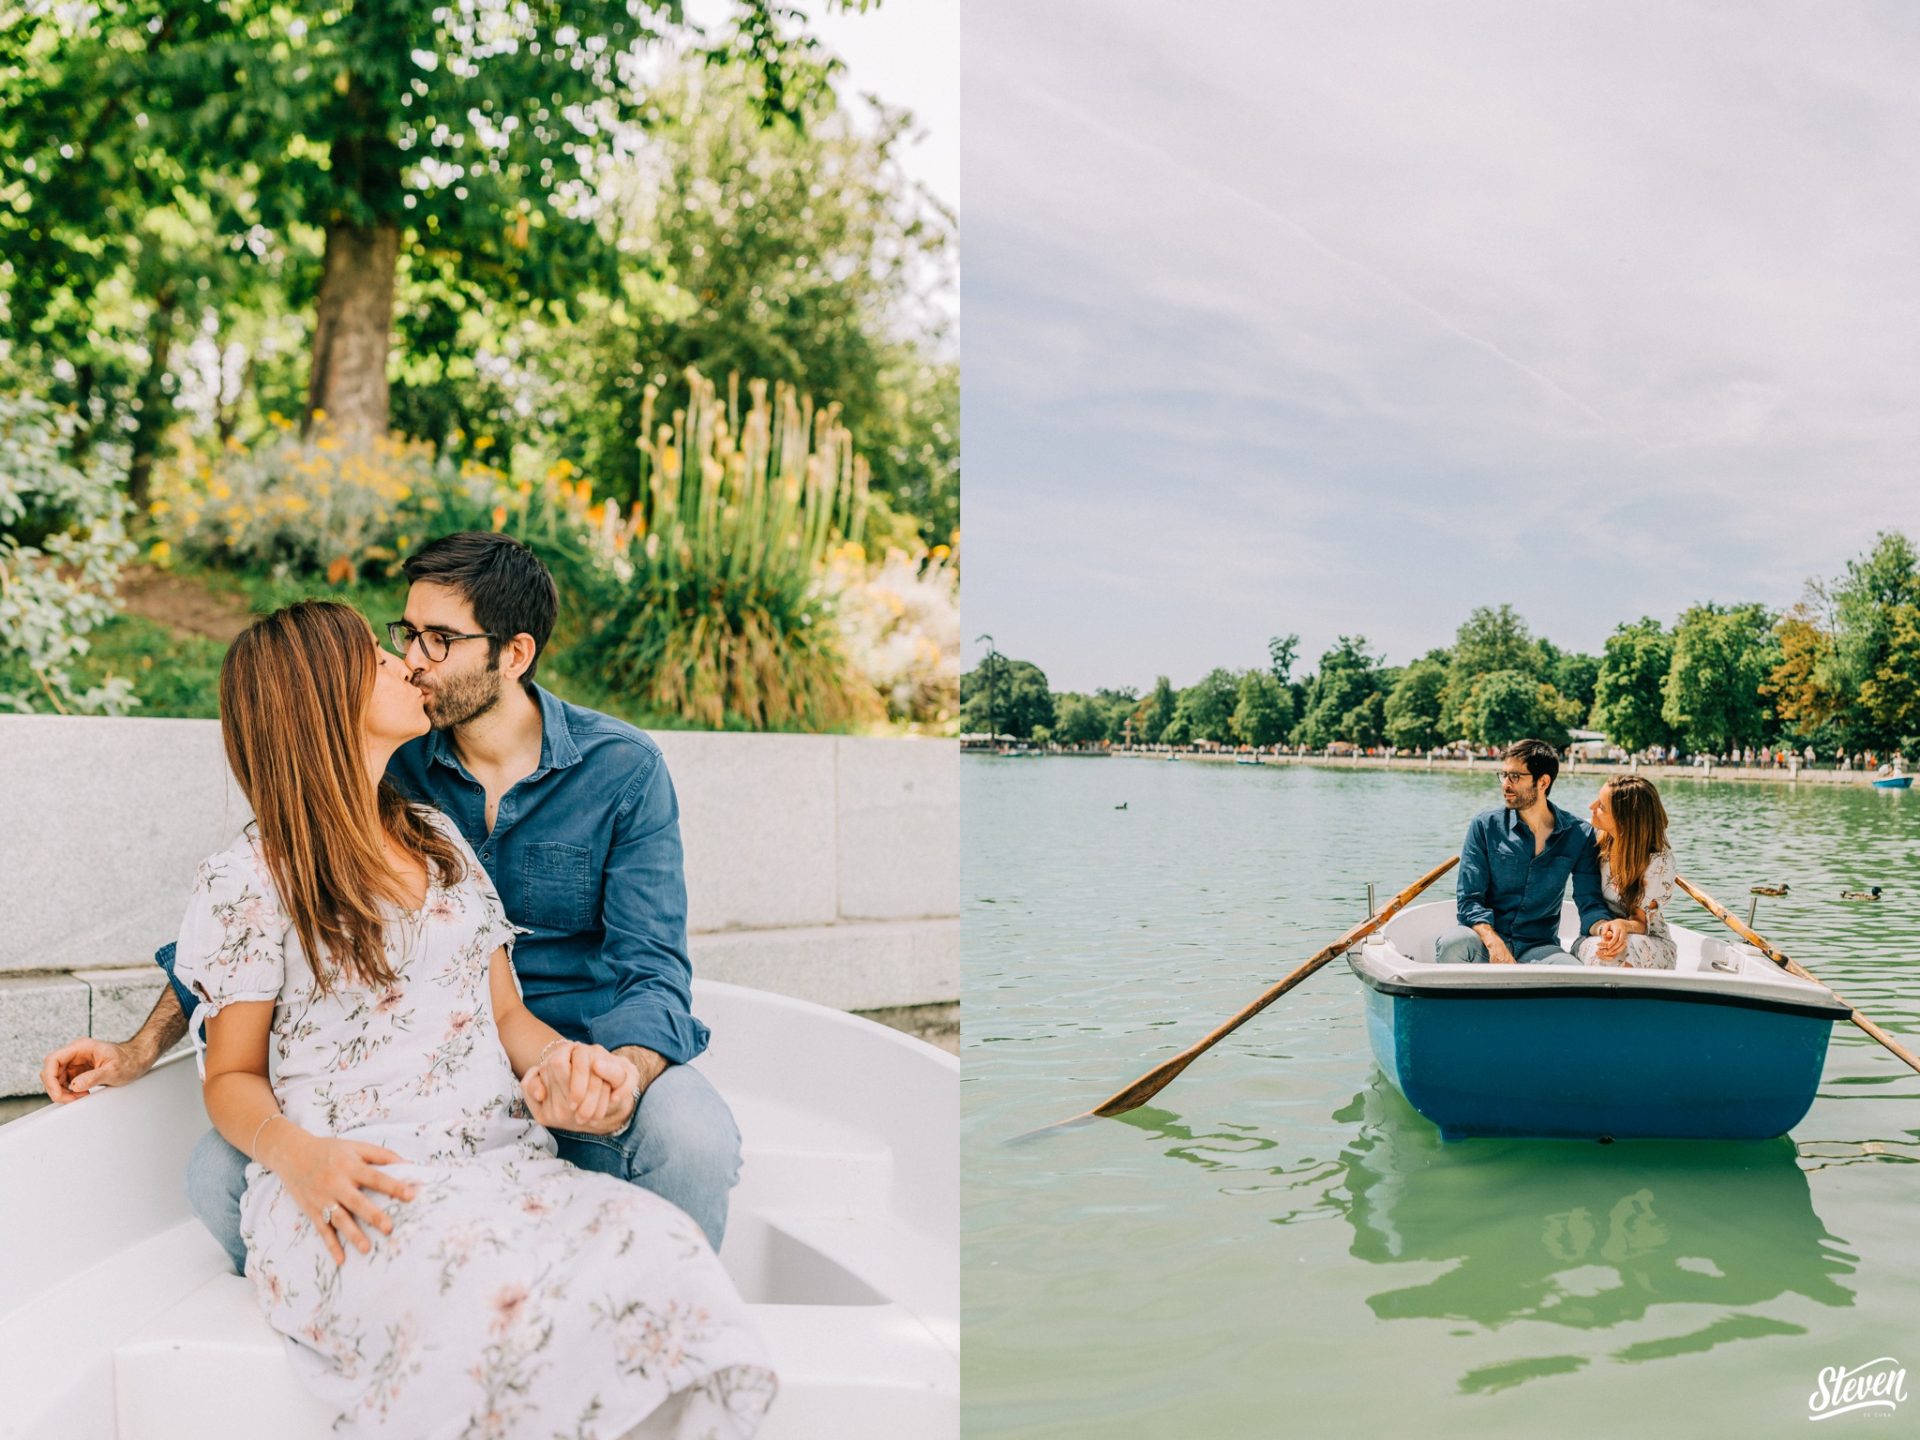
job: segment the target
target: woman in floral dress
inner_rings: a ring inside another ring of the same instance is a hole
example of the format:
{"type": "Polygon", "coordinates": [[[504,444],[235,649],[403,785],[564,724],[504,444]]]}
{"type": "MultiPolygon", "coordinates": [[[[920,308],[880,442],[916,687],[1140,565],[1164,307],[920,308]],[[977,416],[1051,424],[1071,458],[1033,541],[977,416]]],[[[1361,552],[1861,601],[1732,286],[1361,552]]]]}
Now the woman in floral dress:
{"type": "Polygon", "coordinates": [[[396,1437],[567,1437],[618,1440],[651,1415],[662,1432],[698,1438],[752,1435],[777,1385],[739,1295],[695,1223],[667,1201],[612,1177],[580,1171],[556,1158],[553,1138],[529,1116],[517,1079],[564,1040],[524,1007],[508,957],[514,932],[487,877],[456,828],[435,812],[410,806],[381,779],[392,751],[427,728],[423,705],[400,659],[379,650],[365,621],[346,605],[305,601],[259,621],[237,640],[221,670],[222,727],[229,761],[257,816],[241,840],[200,867],[179,942],[176,974],[203,999],[195,1017],[208,1112],[223,1135],[253,1158],[241,1212],[250,1279],[301,1380],[337,1410],[339,1434],[396,1437]]]}
{"type": "Polygon", "coordinates": [[[1677,866],[1667,841],[1667,816],[1655,785],[1643,776],[1631,773],[1615,777],[1602,787],[1589,810],[1598,843],[1603,895],[1613,918],[1595,925],[1592,934],[1577,941],[1574,954],[1586,964],[1669,969],[1676,967],[1676,949],[1663,911],[1676,889],[1677,866]]]}

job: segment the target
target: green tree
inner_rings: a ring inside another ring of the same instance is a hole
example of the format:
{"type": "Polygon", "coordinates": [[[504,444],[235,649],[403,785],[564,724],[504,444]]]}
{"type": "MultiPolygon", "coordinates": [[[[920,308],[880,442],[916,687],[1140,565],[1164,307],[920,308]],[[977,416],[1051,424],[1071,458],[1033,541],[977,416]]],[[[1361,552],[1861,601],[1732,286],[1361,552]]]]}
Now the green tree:
{"type": "Polygon", "coordinates": [[[1377,688],[1368,694],[1342,716],[1339,726],[1342,737],[1361,747],[1374,747],[1385,742],[1385,694],[1377,688]]]}
{"type": "Polygon", "coordinates": [[[584,438],[588,469],[611,493],[637,499],[641,397],[650,384],[673,396],[688,366],[721,381],[731,373],[788,381],[823,405],[832,401],[873,469],[873,486],[928,522],[927,539],[946,539],[958,522],[958,368],[932,359],[946,340],[944,319],[916,307],[917,289],[951,260],[952,217],[902,174],[897,152],[909,141],[910,114],[883,109],[876,134],[833,107],[808,117],[806,126],[767,125],[753,102],[756,74],[736,68],[679,71],[655,90],[652,103],[664,118],[650,131],[647,155],[615,203],[619,242],[651,262],[624,270],[617,298],[588,297],[581,334],[556,334],[545,363],[584,438]]]}
{"type": "Polygon", "coordinates": [[[1190,741],[1208,740],[1224,745],[1233,741],[1232,718],[1238,698],[1238,682],[1232,671],[1217,667],[1196,684],[1181,691],[1178,700],[1176,717],[1184,722],[1184,732],[1190,741]]]}
{"type": "Polygon", "coordinates": [[[1368,699],[1382,688],[1378,659],[1367,648],[1364,636],[1339,636],[1334,648],[1322,654],[1318,671],[1307,684],[1301,717],[1293,732],[1294,741],[1316,749],[1338,740],[1366,743],[1353,734],[1355,727],[1370,724],[1372,716],[1364,708],[1368,699]]]}
{"type": "MultiPolygon", "coordinates": [[[[16,216],[50,206],[52,195],[100,194],[100,231],[111,230],[116,187],[98,183],[124,169],[238,181],[214,221],[216,237],[241,248],[267,238],[286,244],[302,226],[318,233],[308,409],[324,409],[345,432],[383,432],[389,420],[388,361],[402,258],[432,272],[463,276],[498,304],[563,308],[584,290],[610,291],[620,256],[600,226],[593,198],[605,162],[618,145],[653,122],[633,58],[680,18],[672,0],[568,1],[477,9],[425,0],[340,5],[311,0],[237,0],[188,6],[161,0],[102,0],[86,7],[45,7],[11,35],[6,57],[34,78],[7,91],[0,129],[34,165],[12,198],[16,216]]],[[[747,56],[759,77],[758,97],[767,116],[796,121],[828,82],[806,39],[790,37],[781,21],[797,12],[772,0],[742,0],[737,26],[712,53],[727,64],[747,56]]]]}
{"type": "Polygon", "coordinates": [[[1138,694],[1133,688],[1114,689],[1104,687],[1096,691],[1094,698],[1103,720],[1103,738],[1115,744],[1124,743],[1127,738],[1127,723],[1141,703],[1138,694]]]}
{"type": "Polygon", "coordinates": [[[1090,696],[1069,692],[1055,697],[1055,719],[1052,732],[1054,739],[1060,743],[1076,745],[1095,744],[1105,739],[1105,718],[1096,702],[1090,696]]]}
{"type": "Polygon", "coordinates": [[[1544,676],[1561,696],[1576,703],[1583,721],[1595,702],[1600,662],[1599,657],[1577,652],[1559,652],[1544,676]]]}
{"type": "Polygon", "coordinates": [[[995,726],[998,734],[1031,739],[1037,728],[1053,729],[1056,721],[1054,703],[1044,672],[1031,662],[1011,659],[994,652],[982,661],[981,665],[961,676],[961,729],[969,733],[992,733],[995,726]]]}
{"type": "Polygon", "coordinates": [[[1241,677],[1232,718],[1232,730],[1241,742],[1258,747],[1272,746],[1284,739],[1292,724],[1292,697],[1281,681],[1272,674],[1251,670],[1241,677]]]}
{"type": "Polygon", "coordinates": [[[1443,700],[1441,728],[1453,738],[1472,733],[1467,717],[1468,700],[1479,679],[1500,671],[1512,671],[1540,679],[1543,656],[1523,618],[1508,603],[1493,607],[1476,607],[1458,629],[1448,662],[1448,682],[1443,700]]]}
{"type": "Polygon", "coordinates": [[[1448,679],[1446,666],[1432,659],[1423,659],[1405,667],[1382,707],[1386,742],[1403,750],[1426,750],[1445,743],[1448,738],[1440,729],[1441,701],[1448,679]]]}
{"type": "Polygon", "coordinates": [[[1178,707],[1178,697],[1167,676],[1159,676],[1150,695],[1135,713],[1134,740],[1136,744],[1180,743],[1168,738],[1166,732],[1176,719],[1178,707]]]}
{"type": "Polygon", "coordinates": [[[1552,686],[1521,670],[1498,670],[1479,678],[1470,690],[1463,715],[1468,738],[1482,745],[1504,746],[1525,738],[1541,739],[1557,748],[1568,744],[1568,718],[1578,713],[1573,703],[1565,700],[1552,686]]]}
{"type": "Polygon", "coordinates": [[[1676,626],[1671,667],[1663,688],[1662,716],[1690,748],[1721,752],[1764,740],[1767,714],[1761,690],[1779,656],[1772,643],[1772,617],[1758,604],[1724,607],[1710,602],[1690,608],[1676,626]]]}
{"type": "Polygon", "coordinates": [[[1875,671],[1861,686],[1860,703],[1875,734],[1885,737],[1884,746],[1910,748],[1920,734],[1920,606],[1904,603],[1889,607],[1885,616],[1885,642],[1875,671]]]}
{"type": "Polygon", "coordinates": [[[1630,753],[1675,742],[1674,727],[1664,718],[1665,682],[1673,664],[1673,638],[1658,621],[1646,616],[1636,622],[1619,624],[1603,646],[1595,682],[1590,724],[1630,753]]]}
{"type": "Polygon", "coordinates": [[[1844,577],[1832,587],[1833,642],[1815,676],[1822,688],[1836,699],[1836,716],[1848,747],[1884,750],[1902,738],[1875,716],[1895,717],[1900,708],[1885,704],[1886,685],[1875,688],[1881,704],[1869,705],[1863,691],[1887,666],[1894,647],[1895,612],[1920,603],[1920,558],[1911,542],[1900,532],[1880,532],[1871,551],[1849,562],[1844,577]]]}

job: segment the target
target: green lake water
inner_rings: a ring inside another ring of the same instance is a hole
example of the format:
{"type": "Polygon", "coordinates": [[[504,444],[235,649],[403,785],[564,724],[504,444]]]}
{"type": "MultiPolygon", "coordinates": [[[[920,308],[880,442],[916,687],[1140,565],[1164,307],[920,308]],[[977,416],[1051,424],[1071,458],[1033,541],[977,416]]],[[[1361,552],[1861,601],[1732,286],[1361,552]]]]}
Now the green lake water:
{"type": "MultiPolygon", "coordinates": [[[[1817,1102],[1790,1138],[1768,1143],[1479,1141],[1444,1144],[1378,1073],[1364,1034],[1359,984],[1339,959],[1224,1041],[1133,1115],[1009,1146],[1010,1137],[1082,1111],[1207,1031],[1364,915],[1367,881],[1386,898],[1456,850],[1468,817],[1499,800],[1491,769],[1479,776],[1135,761],[967,757],[963,764],[964,1434],[974,1437],[1706,1436],[1806,1435],[1820,1370],[1891,1356],[1914,1371],[1900,1408],[1830,1416],[1814,1435],[1920,1433],[1920,1079],[1852,1026],[1836,1027],[1817,1102]]],[[[1920,1049],[1920,793],[1687,781],[1664,786],[1681,872],[1744,916],[1752,883],[1790,881],[1789,897],[1762,900],[1756,928],[1908,1045],[1920,1049]],[[1843,903],[1841,889],[1878,884],[1889,892],[1880,905],[1843,903]]],[[[1557,801],[1583,815],[1599,780],[1568,776],[1557,801]]],[[[1670,912],[1677,923],[1716,931],[1712,916],[1681,897],[1670,912]]],[[[1451,876],[1428,895],[1451,900],[1451,876]]]]}

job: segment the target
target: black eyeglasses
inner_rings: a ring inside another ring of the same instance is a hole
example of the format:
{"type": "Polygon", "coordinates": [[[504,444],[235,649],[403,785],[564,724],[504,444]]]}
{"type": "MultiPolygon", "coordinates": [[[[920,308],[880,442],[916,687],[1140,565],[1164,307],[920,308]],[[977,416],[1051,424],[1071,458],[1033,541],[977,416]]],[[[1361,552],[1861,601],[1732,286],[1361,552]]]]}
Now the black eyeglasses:
{"type": "Polygon", "coordinates": [[[1525,783],[1532,779],[1531,773],[1526,771],[1515,772],[1503,770],[1498,773],[1501,783],[1510,783],[1518,784],[1525,783]]]}
{"type": "Polygon", "coordinates": [[[387,623],[386,629],[390,644],[403,659],[414,642],[418,641],[426,658],[435,663],[446,661],[454,642],[475,638],[497,639],[491,632],[475,632],[467,634],[457,634],[434,629],[417,630],[401,620],[387,623]]]}

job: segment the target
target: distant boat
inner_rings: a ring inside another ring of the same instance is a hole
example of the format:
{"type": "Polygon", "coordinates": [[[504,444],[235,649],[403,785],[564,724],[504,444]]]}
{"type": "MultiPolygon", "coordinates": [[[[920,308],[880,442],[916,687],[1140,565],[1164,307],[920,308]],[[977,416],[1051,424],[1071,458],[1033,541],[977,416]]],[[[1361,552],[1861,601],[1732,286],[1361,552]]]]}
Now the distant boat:
{"type": "Polygon", "coordinates": [[[1236,758],[1234,763],[1241,765],[1260,765],[1264,763],[1260,757],[1256,756],[1242,756],[1236,758]]]}
{"type": "Polygon", "coordinates": [[[1910,788],[1912,784],[1913,777],[1906,775],[1889,775],[1874,779],[1873,784],[1875,788],[1904,790],[1910,788]]]}
{"type": "MultiPolygon", "coordinates": [[[[1852,1014],[1826,987],[1783,971],[1754,950],[1673,925],[1678,961],[1673,971],[1570,965],[1480,965],[1432,963],[1434,939],[1456,922],[1454,905],[1445,901],[1408,908],[1348,959],[1364,986],[1368,1035],[1380,1068],[1446,1139],[1480,1136],[1603,1138],[1762,1139],[1783,1135],[1805,1116],[1815,1097],[1833,1025],[1852,1014]]],[[[1578,934],[1578,912],[1567,904],[1562,919],[1563,944],[1578,934]]]]}

